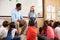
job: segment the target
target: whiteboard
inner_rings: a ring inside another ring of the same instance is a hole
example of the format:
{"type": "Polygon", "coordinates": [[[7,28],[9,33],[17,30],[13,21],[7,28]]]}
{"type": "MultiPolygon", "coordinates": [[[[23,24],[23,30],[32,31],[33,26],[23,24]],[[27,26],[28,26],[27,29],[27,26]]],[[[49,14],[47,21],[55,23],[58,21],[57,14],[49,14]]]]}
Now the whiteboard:
{"type": "Polygon", "coordinates": [[[35,6],[35,13],[38,14],[36,13],[41,13],[42,15],[42,9],[43,11],[42,4],[42,0],[18,0],[18,2],[15,1],[17,0],[10,0],[12,1],[6,0],[0,0],[0,16],[11,16],[11,11],[16,8],[16,4],[19,3],[23,4],[22,5],[22,11],[21,9],[23,16],[28,16],[28,14],[30,10],[30,8],[32,5],[35,6]]]}

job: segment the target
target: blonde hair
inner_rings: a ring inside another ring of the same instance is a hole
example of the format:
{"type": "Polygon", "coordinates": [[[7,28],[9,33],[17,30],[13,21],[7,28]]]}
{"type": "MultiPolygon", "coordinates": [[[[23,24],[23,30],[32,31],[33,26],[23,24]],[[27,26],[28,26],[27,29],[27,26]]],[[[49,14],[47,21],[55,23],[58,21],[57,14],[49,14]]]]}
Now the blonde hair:
{"type": "Polygon", "coordinates": [[[31,11],[34,12],[35,11],[34,7],[36,6],[31,6],[30,11],[31,13],[31,11]]]}

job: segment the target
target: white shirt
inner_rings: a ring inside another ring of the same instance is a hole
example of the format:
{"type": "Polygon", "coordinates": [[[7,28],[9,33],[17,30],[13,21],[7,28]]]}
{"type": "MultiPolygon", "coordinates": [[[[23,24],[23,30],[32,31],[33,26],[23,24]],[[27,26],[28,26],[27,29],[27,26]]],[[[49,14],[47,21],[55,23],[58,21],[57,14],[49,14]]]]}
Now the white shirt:
{"type": "Polygon", "coordinates": [[[59,40],[60,40],[60,27],[56,27],[55,30],[55,32],[59,40]]]}
{"type": "MultiPolygon", "coordinates": [[[[12,33],[11,31],[12,35],[12,39],[13,39],[17,30],[18,29],[13,28],[12,33]]],[[[8,34],[8,30],[7,33],[5,34],[8,34]]]]}
{"type": "Polygon", "coordinates": [[[5,38],[7,35],[8,30],[5,30],[7,29],[2,26],[0,29],[0,36],[1,38],[5,38]]]}
{"type": "Polygon", "coordinates": [[[14,38],[15,34],[17,30],[17,29],[14,28],[12,31],[12,38],[14,38]]]}
{"type": "Polygon", "coordinates": [[[14,9],[12,12],[12,16],[11,14],[12,18],[13,23],[14,22],[18,20],[22,20],[23,17],[21,11],[17,11],[17,9],[14,9]]]}
{"type": "MultiPolygon", "coordinates": [[[[7,29],[2,26],[0,29],[0,38],[4,38],[7,37],[8,31],[7,29]]],[[[12,38],[14,38],[15,34],[15,32],[18,30],[14,28],[12,31],[12,38]]]]}

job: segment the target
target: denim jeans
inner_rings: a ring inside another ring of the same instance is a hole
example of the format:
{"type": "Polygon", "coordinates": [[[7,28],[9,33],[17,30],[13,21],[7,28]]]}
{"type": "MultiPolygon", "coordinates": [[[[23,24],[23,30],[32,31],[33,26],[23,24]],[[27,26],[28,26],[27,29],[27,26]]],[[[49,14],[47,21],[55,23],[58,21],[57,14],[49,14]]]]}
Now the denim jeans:
{"type": "Polygon", "coordinates": [[[16,36],[12,39],[15,40],[21,40],[20,36],[16,36]]]}

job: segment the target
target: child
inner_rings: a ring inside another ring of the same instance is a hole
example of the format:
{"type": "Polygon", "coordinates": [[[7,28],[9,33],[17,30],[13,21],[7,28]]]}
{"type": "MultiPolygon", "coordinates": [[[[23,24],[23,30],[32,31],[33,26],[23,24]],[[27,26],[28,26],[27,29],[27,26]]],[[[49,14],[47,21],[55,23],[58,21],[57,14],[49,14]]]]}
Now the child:
{"type": "Polygon", "coordinates": [[[35,10],[35,6],[31,6],[30,11],[28,15],[28,16],[30,20],[34,20],[35,22],[35,27],[37,28],[38,27],[37,24],[36,17],[35,10]]]}
{"type": "Polygon", "coordinates": [[[32,20],[30,20],[29,23],[29,25],[26,38],[28,40],[36,40],[37,34],[37,29],[34,25],[34,21],[32,20]]]}
{"type": "Polygon", "coordinates": [[[50,25],[50,23],[47,19],[45,22],[44,20],[44,24],[43,29],[41,33],[42,36],[46,36],[48,38],[52,40],[54,40],[54,33],[53,29],[50,25]]]}
{"type": "Polygon", "coordinates": [[[9,40],[8,37],[10,34],[10,37],[9,38],[15,40],[20,40],[20,37],[18,36],[19,34],[19,29],[17,28],[16,30],[15,26],[16,26],[14,22],[11,22],[9,26],[8,35],[7,36],[7,40],[9,40]],[[11,37],[13,38],[10,38],[11,37]]]}
{"type": "Polygon", "coordinates": [[[0,40],[6,40],[6,38],[9,26],[9,22],[7,21],[5,21],[1,24],[3,25],[0,29],[0,33],[1,39],[0,40]],[[2,36],[1,37],[1,35],[2,35],[2,36]]]}
{"type": "Polygon", "coordinates": [[[31,19],[35,20],[36,18],[34,6],[31,6],[30,11],[28,16],[30,20],[31,19]]]}

